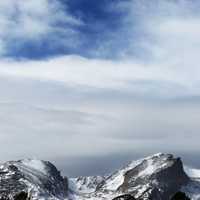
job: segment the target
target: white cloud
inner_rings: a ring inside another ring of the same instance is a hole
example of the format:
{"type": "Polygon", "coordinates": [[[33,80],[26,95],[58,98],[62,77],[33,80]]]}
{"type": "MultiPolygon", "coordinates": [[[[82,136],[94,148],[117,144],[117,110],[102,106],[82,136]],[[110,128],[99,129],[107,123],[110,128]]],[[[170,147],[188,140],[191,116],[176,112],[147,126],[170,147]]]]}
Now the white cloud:
{"type": "MultiPolygon", "coordinates": [[[[191,61],[193,66],[196,62],[197,54],[200,48],[198,37],[200,29],[200,16],[197,11],[200,6],[198,1],[179,0],[177,1],[148,1],[144,0],[140,1],[136,1],[132,0],[127,2],[120,2],[115,9],[121,9],[128,12],[127,16],[125,17],[122,31],[117,34],[122,35],[126,35],[128,41],[127,46],[128,49],[123,50],[127,53],[129,57],[135,57],[134,54],[139,55],[148,62],[163,62],[159,64],[163,64],[166,62],[171,62],[168,65],[182,61],[179,65],[189,65],[191,61]]],[[[126,53],[124,57],[127,57],[126,53]]]]}
{"type": "MultiPolygon", "coordinates": [[[[75,56],[63,56],[61,57],[53,58],[41,61],[35,61],[23,60],[19,61],[7,60],[0,60],[0,77],[9,76],[20,79],[31,79],[35,80],[59,82],[71,86],[77,86],[97,88],[129,91],[135,89],[137,92],[137,87],[139,87],[138,91],[143,90],[145,85],[145,90],[148,91],[152,89],[153,83],[158,88],[162,89],[162,87],[168,86],[169,91],[165,93],[170,94],[171,85],[175,85],[179,88],[181,87],[185,88],[184,96],[188,92],[191,94],[200,94],[195,89],[199,84],[199,78],[195,75],[196,71],[192,72],[191,68],[196,69],[196,66],[189,67],[184,69],[178,66],[170,66],[170,61],[164,62],[146,64],[133,61],[112,61],[95,59],[91,59],[75,56]]],[[[178,92],[175,90],[180,96],[182,91],[178,92]]]]}
{"type": "Polygon", "coordinates": [[[61,3],[57,0],[29,0],[25,1],[21,0],[6,0],[0,2],[0,41],[3,45],[1,45],[2,49],[2,53],[7,51],[12,43],[28,41],[41,40],[45,37],[50,36],[56,37],[56,34],[60,33],[65,34],[66,38],[70,37],[74,38],[76,34],[70,26],[73,25],[77,26],[83,23],[79,20],[70,15],[61,3]],[[68,26],[63,27],[59,27],[57,23],[62,23],[68,26]]]}
{"type": "Polygon", "coordinates": [[[199,106],[198,97],[193,105],[193,96],[199,96],[200,92],[198,88],[199,80],[192,72],[189,76],[190,68],[184,68],[184,74],[179,66],[172,67],[167,64],[171,62],[149,64],[136,62],[132,60],[126,61],[113,61],[93,59],[88,59],[76,56],[64,56],[41,61],[35,61],[23,60],[19,61],[11,60],[0,60],[0,89],[1,93],[0,102],[5,102],[0,104],[0,126],[2,147],[6,148],[4,144],[15,147],[15,151],[11,151],[7,154],[2,155],[2,159],[17,157],[35,156],[50,159],[51,155],[58,156],[91,156],[111,154],[119,152],[123,153],[135,151],[139,148],[144,152],[167,151],[178,151],[182,148],[177,139],[184,136],[181,141],[185,143],[189,141],[188,151],[197,151],[199,138],[198,134],[199,124],[198,117],[199,106]],[[27,144],[30,140],[35,142],[30,144],[28,148],[24,146],[18,146],[20,142],[27,144]],[[166,142],[170,145],[165,146],[166,142]]]}
{"type": "MultiPolygon", "coordinates": [[[[56,156],[103,155],[115,153],[122,153],[140,151],[147,153],[158,151],[181,151],[183,148],[189,152],[199,152],[199,98],[200,92],[199,87],[200,83],[199,54],[200,50],[199,37],[200,16],[192,14],[190,6],[186,8],[185,3],[179,4],[170,3],[168,6],[164,2],[155,8],[149,5],[148,10],[144,6],[137,10],[138,24],[132,23],[134,8],[133,4],[129,4],[130,14],[124,21],[123,31],[128,32],[130,45],[133,51],[145,50],[141,59],[134,60],[125,54],[124,60],[116,60],[88,59],[76,56],[63,56],[40,61],[20,60],[21,61],[0,59],[0,101],[5,103],[0,105],[0,139],[1,149],[6,149],[7,145],[14,147],[10,152],[2,151],[0,155],[2,159],[10,158],[33,155],[49,158],[52,154],[56,156]],[[134,30],[138,28],[144,34],[138,39],[135,35],[134,30]],[[27,146],[19,144],[20,142],[26,144],[31,141],[38,141],[27,146]],[[135,50],[135,46],[141,47],[135,50]]],[[[37,16],[49,15],[50,4],[43,0],[43,6],[30,15],[35,18],[23,18],[22,24],[36,23],[30,30],[27,25],[19,24],[23,32],[29,33],[30,37],[37,38],[49,32],[53,25],[45,20],[38,21],[37,16]],[[44,29],[39,28],[39,33],[37,27],[43,26],[44,29]]],[[[8,18],[9,14],[2,15],[2,27],[12,27],[14,22],[8,18]]],[[[20,8],[28,13],[29,7],[37,7],[37,1],[33,1],[33,5],[20,8]]],[[[76,19],[70,18],[69,23],[78,23],[76,19]]],[[[10,6],[5,1],[0,7],[10,6]]],[[[120,9],[124,9],[127,5],[121,5],[120,9]]],[[[8,13],[13,13],[12,9],[8,8],[8,13]]],[[[0,31],[0,35],[4,35],[5,31],[0,31]]],[[[121,33],[120,37],[125,36],[121,33]]]]}

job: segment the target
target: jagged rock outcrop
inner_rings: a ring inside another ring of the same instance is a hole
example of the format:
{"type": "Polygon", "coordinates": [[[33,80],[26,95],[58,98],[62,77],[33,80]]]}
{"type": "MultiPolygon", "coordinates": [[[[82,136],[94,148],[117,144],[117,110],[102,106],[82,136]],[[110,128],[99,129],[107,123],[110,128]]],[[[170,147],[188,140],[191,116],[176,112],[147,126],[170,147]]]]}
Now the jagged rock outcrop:
{"type": "Polygon", "coordinates": [[[22,192],[19,193],[15,195],[13,199],[16,200],[31,200],[31,197],[29,197],[28,193],[22,191],[22,192]]]}
{"type": "Polygon", "coordinates": [[[107,176],[102,176],[80,177],[71,179],[63,178],[55,166],[49,162],[37,160],[24,160],[7,162],[4,164],[0,165],[0,200],[103,200],[153,200],[180,200],[189,200],[188,197],[194,200],[200,199],[200,170],[188,168],[184,168],[181,159],[169,154],[155,154],[155,155],[136,161],[131,162],[126,166],[107,176]],[[180,192],[186,192],[185,196],[180,192]],[[187,174],[183,171],[186,170],[187,174]]]}
{"type": "Polygon", "coordinates": [[[179,190],[182,186],[188,184],[189,178],[184,171],[182,162],[180,158],[175,158],[171,155],[167,154],[159,154],[161,155],[156,155],[148,159],[144,159],[141,163],[134,168],[126,172],[124,176],[124,181],[122,185],[117,190],[124,192],[128,192],[132,194],[138,198],[147,199],[157,199],[168,200],[170,196],[179,190]],[[140,194],[138,194],[139,187],[143,192],[140,194]]]}
{"type": "Polygon", "coordinates": [[[114,198],[113,200],[136,200],[132,195],[128,194],[123,194],[125,195],[121,195],[119,196],[114,198]]]}
{"type": "MultiPolygon", "coordinates": [[[[178,192],[172,196],[173,197],[169,199],[171,200],[190,200],[189,196],[188,198],[187,196],[184,192],[180,192],[180,191],[178,192]]],[[[128,194],[123,194],[125,195],[121,195],[119,196],[114,198],[113,200],[136,200],[132,195],[128,194]]],[[[156,200],[160,199],[160,197],[156,198],[158,197],[154,197],[153,199],[152,197],[152,200],[156,200]]],[[[138,198],[140,199],[136,199],[139,200],[143,200],[143,198],[138,198]]]]}
{"type": "MultiPolygon", "coordinates": [[[[123,168],[104,178],[100,183],[96,185],[94,196],[103,196],[106,200],[106,196],[110,196],[114,197],[119,196],[125,194],[129,194],[137,199],[148,200],[167,200],[184,186],[187,185],[190,179],[184,171],[182,162],[180,158],[176,158],[170,154],[164,154],[160,153],[137,161],[132,162],[128,165],[123,168]]],[[[90,196],[92,197],[92,193],[90,196]]]]}
{"type": "Polygon", "coordinates": [[[76,190],[80,191],[78,192],[86,193],[90,193],[95,191],[97,186],[98,185],[106,178],[102,176],[90,176],[86,177],[80,176],[80,177],[72,179],[70,180],[75,183],[76,187],[76,190]]]}
{"type": "Polygon", "coordinates": [[[42,196],[48,198],[58,198],[62,199],[67,196],[68,188],[68,181],[60,175],[60,173],[53,164],[49,162],[36,160],[30,160],[26,160],[14,161],[7,162],[0,166],[0,199],[10,199],[15,198],[13,199],[25,198],[25,194],[29,194],[27,198],[31,198],[38,199],[42,196]]]}

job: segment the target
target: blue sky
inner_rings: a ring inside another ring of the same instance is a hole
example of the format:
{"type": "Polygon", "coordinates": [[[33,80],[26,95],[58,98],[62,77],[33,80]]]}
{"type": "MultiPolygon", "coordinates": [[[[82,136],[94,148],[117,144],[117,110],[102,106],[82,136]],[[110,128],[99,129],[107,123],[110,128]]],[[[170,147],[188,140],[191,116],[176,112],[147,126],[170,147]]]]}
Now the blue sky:
{"type": "Polygon", "coordinates": [[[128,0],[124,1],[116,0],[102,1],[96,2],[88,0],[80,0],[70,1],[54,0],[50,2],[46,0],[42,0],[40,4],[38,1],[29,1],[23,5],[23,2],[19,1],[11,4],[12,0],[10,0],[6,3],[1,3],[2,15],[2,32],[1,51],[2,56],[20,59],[39,59],[52,57],[62,55],[69,55],[73,54],[83,56],[88,58],[117,59],[129,56],[134,57],[144,57],[147,59],[151,54],[148,49],[143,46],[142,41],[148,39],[154,41],[150,33],[147,33],[143,26],[145,18],[151,17],[152,12],[157,7],[156,3],[150,4],[145,2],[145,8],[141,7],[141,2],[128,0]],[[13,30],[11,34],[9,30],[13,30]],[[39,5],[42,8],[38,9],[39,5]],[[9,11],[5,12],[7,8],[9,11]]]}
{"type": "Polygon", "coordinates": [[[200,44],[199,40],[200,30],[199,1],[179,0],[152,1],[144,0],[138,1],[134,0],[120,1],[105,0],[101,1],[85,0],[62,1],[58,0],[30,0],[24,1],[7,0],[0,2],[0,142],[2,149],[0,156],[2,161],[32,157],[56,162],[70,176],[92,174],[108,171],[129,160],[159,152],[174,153],[183,157],[187,164],[199,167],[196,157],[199,153],[199,126],[200,101],[199,60],[200,44]],[[74,168],[71,163],[77,163],[84,168],[74,168]],[[100,166],[95,167],[94,159],[100,166]],[[8,152],[7,146],[11,147],[8,152]]]}
{"type": "MultiPolygon", "coordinates": [[[[14,33],[12,36],[6,38],[7,42],[5,45],[6,50],[4,56],[14,57],[18,58],[39,59],[47,57],[70,54],[76,54],[88,57],[100,57],[109,58],[118,56],[119,52],[119,45],[123,43],[127,46],[128,44],[125,38],[121,38],[117,41],[110,41],[114,31],[115,32],[120,31],[122,23],[123,16],[125,16],[125,10],[118,10],[113,7],[118,1],[102,1],[96,2],[88,0],[65,1],[59,0],[50,2],[53,5],[48,5],[47,1],[42,1],[45,11],[43,14],[29,10],[31,9],[24,6],[23,8],[19,2],[18,5],[13,5],[11,11],[10,16],[6,16],[12,21],[15,21],[16,27],[13,24],[13,28],[25,28],[27,32],[28,27],[23,26],[31,26],[31,24],[24,24],[19,22],[20,20],[25,21],[29,18],[30,22],[35,23],[35,26],[39,25],[50,26],[36,34],[36,30],[32,29],[31,31],[35,34],[35,37],[30,37],[22,34],[14,33]],[[109,39],[110,44],[105,48],[109,48],[106,53],[100,53],[98,49],[102,48],[109,39]],[[46,18],[51,18],[51,14],[54,19],[46,20],[46,18]],[[41,23],[40,17],[45,18],[41,23]],[[27,13],[21,16],[21,12],[27,13]],[[23,9],[17,8],[21,6],[23,9]],[[53,30],[49,30],[50,27],[53,30]],[[14,35],[17,35],[13,39],[14,35]]],[[[32,7],[33,9],[37,9],[37,7],[32,7]]],[[[40,6],[38,5],[29,5],[32,6],[40,6]]],[[[31,34],[29,31],[27,34],[31,34]]]]}

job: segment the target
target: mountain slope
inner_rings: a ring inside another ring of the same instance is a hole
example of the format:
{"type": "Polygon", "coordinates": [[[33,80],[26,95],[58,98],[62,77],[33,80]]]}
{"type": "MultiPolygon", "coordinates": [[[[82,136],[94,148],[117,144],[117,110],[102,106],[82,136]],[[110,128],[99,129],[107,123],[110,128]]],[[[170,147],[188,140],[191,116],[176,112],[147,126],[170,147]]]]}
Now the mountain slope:
{"type": "Polygon", "coordinates": [[[0,166],[0,200],[4,199],[13,200],[13,197],[23,191],[33,200],[111,200],[121,195],[120,200],[124,200],[123,198],[135,197],[138,200],[169,200],[176,192],[181,190],[187,194],[192,200],[200,200],[200,170],[184,167],[181,159],[169,154],[161,154],[161,153],[136,161],[130,162],[129,164],[109,175],[105,176],[79,177],[71,179],[63,178],[54,165],[49,162],[29,159],[17,161],[10,161],[5,163],[0,166]]]}
{"type": "Polygon", "coordinates": [[[57,169],[49,162],[36,160],[32,160],[26,159],[28,160],[13,161],[7,162],[0,166],[0,198],[10,196],[14,196],[22,191],[27,192],[31,198],[36,200],[41,198],[50,199],[63,199],[67,196],[68,186],[67,180],[62,177],[57,169]]]}
{"type": "MultiPolygon", "coordinates": [[[[96,185],[96,189],[93,193],[79,197],[82,199],[111,199],[117,196],[124,194],[131,194],[136,198],[140,198],[144,200],[157,199],[168,200],[172,195],[183,188],[191,197],[192,191],[191,191],[194,186],[193,180],[185,173],[182,162],[180,158],[176,158],[172,155],[159,153],[152,156],[129,163],[128,165],[108,176],[105,176],[102,182],[96,185]]],[[[200,193],[200,189],[196,189],[196,193],[200,193]]],[[[195,188],[200,183],[196,183],[195,188]]]]}

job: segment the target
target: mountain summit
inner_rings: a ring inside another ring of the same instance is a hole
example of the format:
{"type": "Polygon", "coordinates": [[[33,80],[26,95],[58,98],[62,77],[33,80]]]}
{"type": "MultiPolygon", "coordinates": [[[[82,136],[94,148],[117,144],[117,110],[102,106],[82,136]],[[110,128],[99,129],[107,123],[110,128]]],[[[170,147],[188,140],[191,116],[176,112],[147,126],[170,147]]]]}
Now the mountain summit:
{"type": "Polygon", "coordinates": [[[51,162],[29,159],[17,161],[10,161],[5,163],[0,166],[0,200],[7,200],[16,199],[22,192],[27,195],[25,199],[36,200],[99,200],[126,199],[130,197],[140,200],[169,200],[173,195],[179,191],[185,192],[190,198],[196,200],[200,199],[200,171],[184,167],[180,158],[177,158],[170,154],[164,154],[160,153],[146,158],[131,162],[126,166],[109,175],[104,176],[80,177],[69,179],[62,177],[60,173],[51,162]]]}
{"type": "Polygon", "coordinates": [[[34,200],[45,199],[62,199],[67,198],[68,186],[67,179],[62,177],[59,172],[54,165],[49,162],[45,161],[26,159],[27,160],[11,161],[7,162],[0,166],[0,199],[9,199],[9,197],[14,197],[23,192],[27,193],[29,198],[34,200]]]}
{"type": "Polygon", "coordinates": [[[131,162],[127,165],[107,176],[101,177],[102,180],[98,183],[99,177],[87,177],[87,183],[83,181],[86,177],[81,177],[71,180],[73,181],[73,185],[77,186],[77,200],[81,197],[81,199],[85,199],[96,200],[104,199],[108,200],[125,194],[129,194],[137,199],[144,200],[169,200],[175,193],[179,191],[183,191],[187,193],[192,199],[200,199],[200,183],[198,179],[200,176],[200,171],[184,167],[182,161],[179,157],[177,158],[170,154],[159,153],[136,161],[131,162]],[[80,182],[82,180],[82,184],[80,188],[80,182]]]}
{"type": "Polygon", "coordinates": [[[168,200],[172,194],[181,189],[181,187],[189,182],[189,178],[184,171],[182,163],[180,158],[175,158],[171,155],[167,154],[157,154],[150,157],[131,163],[126,167],[116,172],[110,176],[106,178],[104,183],[99,187],[98,185],[98,190],[109,191],[113,191],[121,193],[128,193],[132,194],[135,198],[150,199],[157,199],[168,200]]]}

